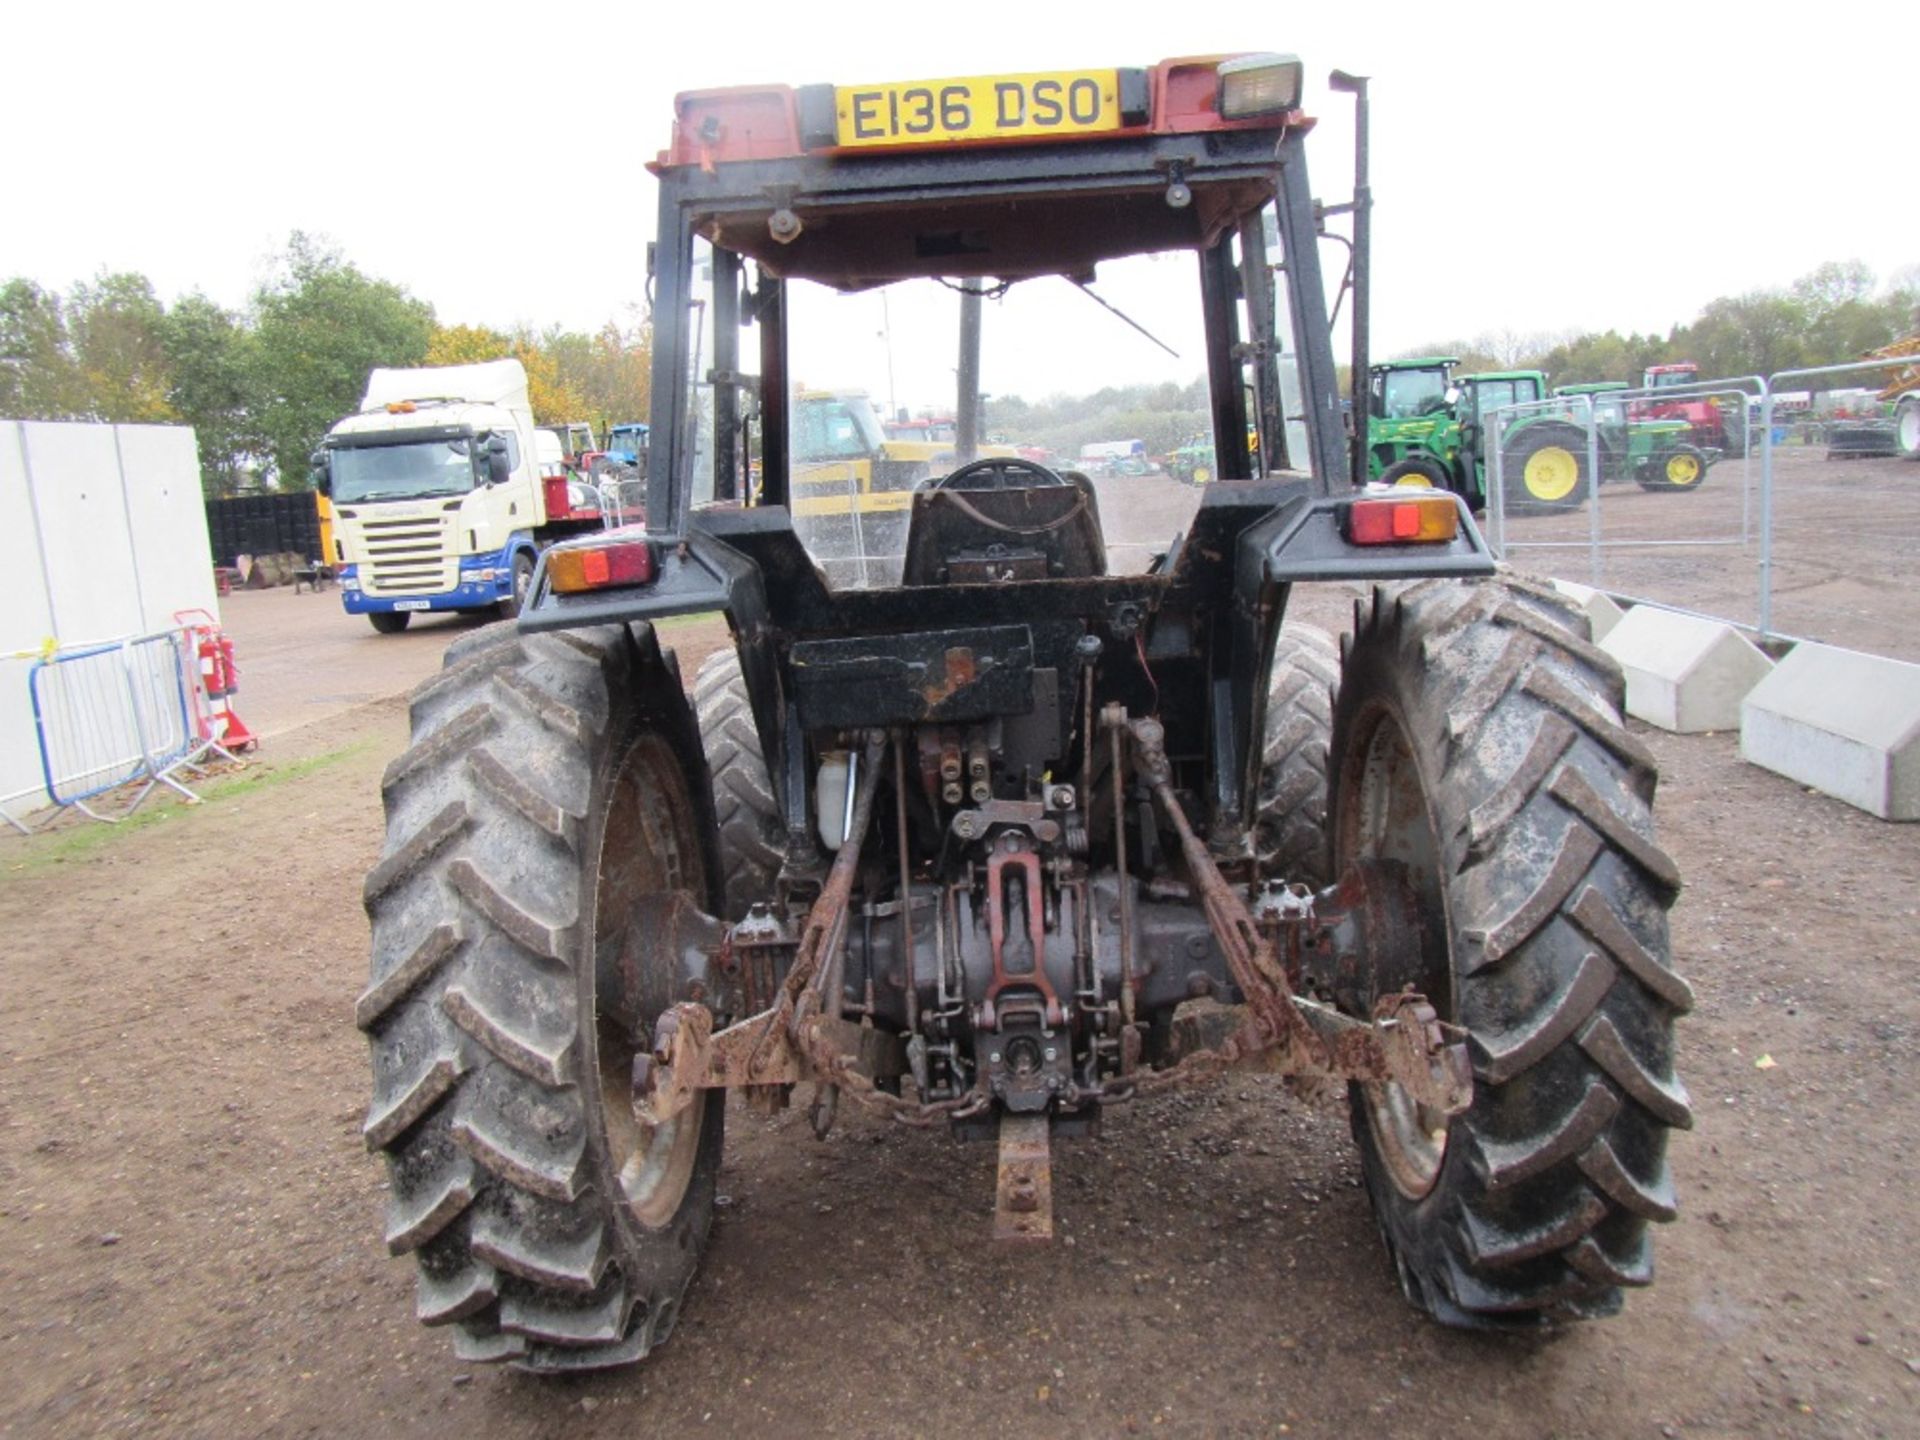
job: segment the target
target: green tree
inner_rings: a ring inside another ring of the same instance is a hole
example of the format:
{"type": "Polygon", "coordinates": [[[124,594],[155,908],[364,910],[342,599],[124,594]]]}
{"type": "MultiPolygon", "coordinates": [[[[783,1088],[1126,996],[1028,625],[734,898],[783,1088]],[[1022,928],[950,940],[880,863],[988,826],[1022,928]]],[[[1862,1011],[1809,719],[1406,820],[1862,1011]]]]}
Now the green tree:
{"type": "Polygon", "coordinates": [[[611,319],[594,335],[551,329],[540,337],[540,348],[555,364],[555,385],[580,407],[580,414],[550,416],[554,420],[587,419],[600,426],[648,419],[652,360],[652,330],[647,323],[624,325],[611,319]]]}
{"type": "Polygon", "coordinates": [[[204,492],[210,497],[231,494],[237,489],[249,456],[256,447],[252,429],[250,384],[252,336],[238,317],[198,292],[179,299],[165,316],[161,334],[168,365],[168,402],[179,420],[196,431],[204,492]]]}
{"type": "Polygon", "coordinates": [[[1710,302],[1692,324],[1675,331],[1670,347],[1677,357],[1696,361],[1703,377],[1766,375],[1805,363],[1808,318],[1803,303],[1778,290],[1756,290],[1737,297],[1721,297],[1710,302]]]}
{"type": "Polygon", "coordinates": [[[283,485],[301,483],[311,451],[333,422],[356,409],[370,371],[378,366],[417,366],[425,360],[434,323],[432,308],[392,282],[370,277],[314,238],[295,231],[273,277],[253,298],[255,341],[250,348],[249,385],[254,428],[283,485]]]}
{"type": "Polygon", "coordinates": [[[0,288],[0,418],[54,420],[76,418],[82,404],[82,382],[70,348],[66,322],[59,296],[24,278],[15,278],[0,288]]]}
{"type": "Polygon", "coordinates": [[[108,423],[146,423],[170,421],[177,418],[168,401],[168,365],[163,336],[164,309],[146,276],[128,272],[101,275],[93,282],[75,284],[65,307],[70,346],[84,392],[82,408],[87,418],[108,423]]]}
{"type": "Polygon", "coordinates": [[[519,359],[527,376],[529,402],[536,424],[561,423],[586,418],[587,400],[563,377],[557,355],[529,329],[522,327],[509,335],[483,327],[458,325],[449,327],[436,326],[428,345],[427,363],[431,365],[467,364],[505,358],[519,359]]]}

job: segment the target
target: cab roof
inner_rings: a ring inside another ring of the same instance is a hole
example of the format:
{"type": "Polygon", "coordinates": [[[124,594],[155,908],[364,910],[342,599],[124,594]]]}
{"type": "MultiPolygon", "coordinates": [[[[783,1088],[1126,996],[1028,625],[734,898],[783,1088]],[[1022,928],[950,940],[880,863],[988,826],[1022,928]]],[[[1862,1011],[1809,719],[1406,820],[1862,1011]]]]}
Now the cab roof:
{"type": "MultiPolygon", "coordinates": [[[[1153,67],[1076,73],[1114,77],[1101,129],[1079,133],[965,134],[918,143],[840,144],[847,95],[892,92],[900,87],[766,86],[690,91],[676,97],[672,142],[650,167],[708,241],[755,260],[768,273],[853,291],[908,278],[945,277],[1012,281],[1050,274],[1090,279],[1097,263],[1130,255],[1210,246],[1273,197],[1276,159],[1287,138],[1313,125],[1297,106],[1247,119],[1226,119],[1217,109],[1222,63],[1283,57],[1207,56],[1164,61],[1153,67]],[[1185,187],[1185,199],[1169,199],[1175,183],[1185,187]]],[[[1045,77],[1011,76],[926,82],[926,88],[1029,82],[1045,77]]]]}

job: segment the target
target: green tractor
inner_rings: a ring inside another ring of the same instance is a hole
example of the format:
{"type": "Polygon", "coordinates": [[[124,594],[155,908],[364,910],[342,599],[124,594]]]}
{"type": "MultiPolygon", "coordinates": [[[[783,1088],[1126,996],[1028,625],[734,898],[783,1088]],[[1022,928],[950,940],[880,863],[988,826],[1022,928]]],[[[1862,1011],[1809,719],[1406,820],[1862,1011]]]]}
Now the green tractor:
{"type": "Polygon", "coordinates": [[[1199,486],[1210,483],[1218,474],[1215,449],[1211,441],[1197,440],[1173,450],[1166,458],[1166,467],[1170,475],[1185,484],[1199,486]]]}
{"type": "Polygon", "coordinates": [[[1466,493],[1460,464],[1461,434],[1455,411],[1458,394],[1451,377],[1456,357],[1426,357],[1378,363],[1369,368],[1368,478],[1390,484],[1424,484],[1466,493]]]}
{"type": "MultiPolygon", "coordinates": [[[[1624,401],[1611,395],[1629,388],[1624,382],[1593,382],[1555,387],[1555,397],[1591,396],[1600,457],[1602,483],[1631,480],[1647,491],[1696,491],[1721,452],[1692,444],[1693,428],[1686,419],[1631,419],[1624,401]]],[[[1584,433],[1578,460],[1585,469],[1584,433]]]]}
{"type": "MultiPolygon", "coordinates": [[[[1391,484],[1426,485],[1458,492],[1476,511],[1485,507],[1486,459],[1483,446],[1486,416],[1498,407],[1537,402],[1546,396],[1546,376],[1538,370],[1496,371],[1455,377],[1451,356],[1386,362],[1371,368],[1368,478],[1391,484]]],[[[1507,469],[1510,507],[1515,499],[1514,475],[1520,474],[1533,486],[1522,503],[1548,507],[1578,504],[1585,491],[1577,473],[1564,475],[1565,462],[1554,468],[1567,441],[1564,424],[1551,414],[1517,418],[1508,431],[1507,469]]]]}
{"type": "MultiPolygon", "coordinates": [[[[1476,511],[1485,507],[1488,418],[1499,408],[1535,403],[1547,398],[1546,375],[1538,370],[1509,370],[1455,376],[1453,357],[1430,357],[1381,363],[1371,368],[1368,477],[1383,483],[1432,486],[1460,493],[1476,511]]],[[[1512,514],[1534,514],[1577,508],[1589,494],[1589,453],[1584,406],[1573,405],[1511,415],[1500,434],[1505,510],[1512,514]]],[[[1593,402],[1602,483],[1629,479],[1649,490],[1681,491],[1699,487],[1718,452],[1693,446],[1685,420],[1631,420],[1622,400],[1596,398],[1593,402]]],[[[1564,398],[1626,390],[1622,381],[1558,386],[1552,394],[1564,398]]]]}

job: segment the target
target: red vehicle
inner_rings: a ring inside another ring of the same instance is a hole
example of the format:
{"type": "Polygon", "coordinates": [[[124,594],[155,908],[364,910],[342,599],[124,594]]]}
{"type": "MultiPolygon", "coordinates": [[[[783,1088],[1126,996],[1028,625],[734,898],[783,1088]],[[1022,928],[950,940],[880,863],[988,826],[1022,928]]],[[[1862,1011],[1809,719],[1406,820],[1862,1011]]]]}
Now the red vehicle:
{"type": "MultiPolygon", "coordinates": [[[[1629,418],[1633,420],[1683,420],[1691,427],[1689,438],[1697,447],[1717,449],[1727,455],[1737,457],[1745,453],[1745,427],[1738,423],[1729,424],[1725,412],[1712,396],[1692,394],[1669,399],[1641,399],[1629,404],[1629,418]]],[[[1699,385],[1700,380],[1697,363],[1689,362],[1649,366],[1643,374],[1642,388],[1653,391],[1669,389],[1680,390],[1699,385]]]]}

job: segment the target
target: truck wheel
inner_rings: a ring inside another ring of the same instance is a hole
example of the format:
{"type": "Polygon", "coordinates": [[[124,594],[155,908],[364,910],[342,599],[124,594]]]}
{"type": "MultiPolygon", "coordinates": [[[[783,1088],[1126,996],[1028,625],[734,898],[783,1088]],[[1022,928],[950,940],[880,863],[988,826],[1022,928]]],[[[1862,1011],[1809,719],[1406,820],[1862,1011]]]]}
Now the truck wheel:
{"type": "Polygon", "coordinates": [[[512,581],[510,596],[498,603],[502,618],[516,618],[523,609],[530,590],[535,569],[534,557],[523,550],[514,554],[512,561],[512,581]]]}
{"type": "Polygon", "coordinates": [[[1255,850],[1263,877],[1303,882],[1318,890],[1330,882],[1327,828],[1327,770],[1334,692],[1339,678],[1339,653],[1333,638],[1319,628],[1289,625],[1277,639],[1270,675],[1254,836],[1255,850]]]}
{"type": "Polygon", "coordinates": [[[397,634],[407,629],[411,619],[411,612],[399,611],[369,612],[367,617],[373,629],[380,634],[397,634]]]}
{"type": "Polygon", "coordinates": [[[1528,428],[1510,441],[1502,459],[1507,513],[1524,514],[1575,508],[1586,498],[1589,482],[1585,436],[1574,426],[1548,425],[1528,428]]]}
{"type": "Polygon", "coordinates": [[[1636,474],[1636,479],[1643,489],[1651,491],[1696,490],[1705,480],[1709,467],[1706,455],[1694,446],[1683,444],[1661,453],[1643,470],[1636,474]]]}
{"type": "Polygon", "coordinates": [[[719,832],[725,918],[739,920],[754,902],[773,899],[775,882],[785,857],[786,832],[778,803],[770,783],[736,651],[730,648],[714,652],[702,663],[695,680],[694,697],[701,738],[710,772],[719,832]]]}
{"type": "Polygon", "coordinates": [[[1896,443],[1900,457],[1909,460],[1920,460],[1920,396],[1908,396],[1901,401],[1896,412],[1896,443]]]}
{"type": "Polygon", "coordinates": [[[723,1090],[657,1131],[633,1119],[632,1065],[651,1033],[652,1015],[621,1014],[621,996],[648,992],[655,966],[672,975],[678,955],[641,956],[638,979],[621,980],[622,939],[638,906],[683,895],[704,908],[714,887],[698,744],[673,664],[644,625],[522,637],[503,624],[463,637],[412,701],[412,741],[382,779],[388,837],[364,888],[372,929],[372,979],[355,1016],[371,1042],[375,1093],[364,1138],[389,1159],[388,1250],[418,1259],[417,1316],[427,1324],[453,1324],[458,1356],[545,1372],[593,1369],[636,1361],[669,1336],[710,1228],[724,1114],[723,1090]]]}
{"type": "Polygon", "coordinates": [[[1467,1035],[1476,1079],[1471,1109],[1451,1120],[1419,1109],[1393,1084],[1351,1086],[1352,1120],[1375,1213],[1408,1299],[1445,1323],[1471,1327],[1534,1327],[1616,1311],[1623,1288],[1653,1279],[1648,1221],[1673,1219],[1676,1203],[1665,1156],[1668,1130],[1692,1124],[1687,1093],[1673,1073],[1672,1024],[1692,1006],[1691,989],[1670,967],[1666,912],[1681,884],[1672,861],[1651,837],[1655,762],[1619,721],[1624,686],[1616,664],[1584,638],[1585,622],[1555,593],[1513,580],[1475,584],[1432,581],[1376,591],[1370,611],[1363,604],[1345,660],[1333,727],[1332,826],[1336,870],[1370,859],[1404,864],[1421,899],[1428,940],[1419,961],[1381,989],[1411,983],[1467,1035]]]}

